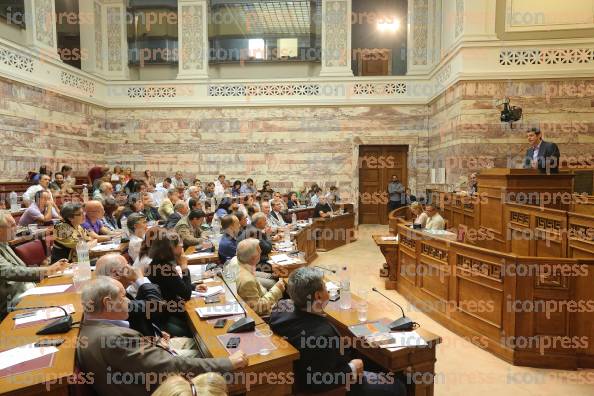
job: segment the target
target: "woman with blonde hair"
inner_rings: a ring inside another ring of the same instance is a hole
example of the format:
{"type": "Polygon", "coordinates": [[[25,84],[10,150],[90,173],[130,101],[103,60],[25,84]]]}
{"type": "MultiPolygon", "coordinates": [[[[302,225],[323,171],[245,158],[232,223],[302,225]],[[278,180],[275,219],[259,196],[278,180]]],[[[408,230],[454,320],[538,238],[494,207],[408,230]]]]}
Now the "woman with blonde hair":
{"type": "Polygon", "coordinates": [[[412,222],[415,224],[420,224],[422,228],[425,228],[428,218],[428,216],[425,212],[422,205],[418,202],[412,202],[410,206],[411,211],[414,215],[416,219],[412,222]]]}
{"type": "Polygon", "coordinates": [[[227,385],[224,378],[218,373],[211,372],[202,374],[193,378],[192,380],[188,380],[181,376],[177,375],[171,376],[160,385],[151,396],[227,396],[227,385]]]}

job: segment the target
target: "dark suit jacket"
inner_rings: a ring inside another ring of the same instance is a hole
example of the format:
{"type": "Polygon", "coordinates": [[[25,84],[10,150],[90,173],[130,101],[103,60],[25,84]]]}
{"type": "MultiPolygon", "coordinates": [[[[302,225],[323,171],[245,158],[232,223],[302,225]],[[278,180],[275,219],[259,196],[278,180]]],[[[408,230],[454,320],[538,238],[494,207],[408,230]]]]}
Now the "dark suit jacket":
{"type": "Polygon", "coordinates": [[[166,222],[165,227],[165,228],[170,229],[174,228],[177,223],[181,220],[182,216],[180,213],[175,212],[169,216],[166,222]]]}
{"type": "Polygon", "coordinates": [[[135,298],[128,294],[127,295],[130,301],[129,308],[129,316],[128,320],[131,328],[141,333],[146,336],[155,336],[154,331],[153,324],[157,325],[162,315],[165,311],[162,305],[166,304],[162,296],[159,286],[152,283],[145,283],[138,290],[135,298]],[[146,311],[148,306],[149,312],[146,311]]]}
{"type": "Polygon", "coordinates": [[[228,358],[207,359],[184,357],[177,355],[173,355],[165,349],[155,345],[149,338],[134,330],[118,326],[114,324],[102,321],[85,321],[81,327],[77,349],[77,363],[83,373],[94,373],[93,389],[100,395],[121,396],[147,396],[158,387],[156,383],[145,385],[147,379],[154,381],[160,374],[169,373],[197,374],[214,371],[223,373],[232,371],[232,365],[228,358]],[[135,380],[129,380],[130,372],[135,380]]]}
{"type": "Polygon", "coordinates": [[[272,250],[272,243],[268,239],[267,235],[261,230],[254,226],[255,225],[249,224],[245,230],[241,232],[237,239],[238,243],[239,242],[245,239],[252,238],[258,239],[261,250],[261,254],[260,263],[266,263],[269,259],[269,255],[272,250]]]}
{"type": "MultiPolygon", "coordinates": [[[[558,146],[554,143],[550,142],[545,142],[544,139],[541,143],[537,159],[538,170],[542,173],[558,173],[560,153],[558,146]]],[[[534,151],[533,146],[527,150],[523,168],[531,168],[534,151]]]]}
{"type": "Polygon", "coordinates": [[[324,204],[322,204],[318,203],[314,209],[313,217],[316,218],[321,217],[320,212],[324,212],[327,213],[332,211],[332,209],[328,203],[324,204]]]}
{"type": "Polygon", "coordinates": [[[291,300],[284,300],[279,302],[273,311],[270,318],[270,325],[273,332],[286,338],[289,343],[299,350],[300,358],[294,365],[296,379],[299,389],[306,389],[312,391],[319,392],[337,387],[344,384],[337,380],[346,378],[352,371],[349,365],[351,352],[347,347],[342,355],[339,346],[340,335],[337,330],[326,317],[302,311],[295,311],[291,300]],[[329,384],[315,384],[310,378],[308,382],[308,376],[312,378],[323,378],[326,373],[337,379],[329,384]],[[313,373],[321,373],[320,377],[313,377],[313,373]]]}

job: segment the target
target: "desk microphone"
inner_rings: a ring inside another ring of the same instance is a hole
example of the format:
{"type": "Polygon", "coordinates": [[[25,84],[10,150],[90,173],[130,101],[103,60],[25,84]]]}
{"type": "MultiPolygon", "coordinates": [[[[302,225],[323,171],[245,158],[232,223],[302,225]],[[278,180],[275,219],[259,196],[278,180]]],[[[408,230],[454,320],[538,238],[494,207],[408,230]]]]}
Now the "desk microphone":
{"type": "MultiPolygon", "coordinates": [[[[14,308],[13,311],[39,310],[43,310],[49,308],[59,308],[64,312],[64,316],[60,317],[46,325],[36,332],[37,335],[46,335],[66,333],[72,328],[73,322],[72,316],[61,306],[53,305],[49,305],[42,307],[34,307],[14,308]]],[[[17,317],[14,318],[16,321],[17,317]]]]}
{"type": "Polygon", "coordinates": [[[391,331],[410,331],[414,329],[415,325],[413,321],[405,315],[403,308],[397,303],[379,291],[377,288],[373,287],[372,290],[382,296],[386,299],[391,302],[395,305],[399,307],[402,313],[402,317],[394,321],[388,325],[391,331]]]}
{"type": "Polygon", "coordinates": [[[245,317],[240,319],[235,322],[228,328],[227,333],[237,333],[250,332],[255,330],[255,321],[247,315],[247,312],[241,303],[239,298],[229,286],[226,281],[225,278],[221,272],[217,273],[223,281],[227,288],[231,293],[236,300],[237,304],[239,304],[243,311],[245,317]]]}
{"type": "Polygon", "coordinates": [[[332,272],[330,273],[336,274],[337,271],[335,270],[320,266],[317,265],[312,267],[317,268],[327,272],[332,272]]]}

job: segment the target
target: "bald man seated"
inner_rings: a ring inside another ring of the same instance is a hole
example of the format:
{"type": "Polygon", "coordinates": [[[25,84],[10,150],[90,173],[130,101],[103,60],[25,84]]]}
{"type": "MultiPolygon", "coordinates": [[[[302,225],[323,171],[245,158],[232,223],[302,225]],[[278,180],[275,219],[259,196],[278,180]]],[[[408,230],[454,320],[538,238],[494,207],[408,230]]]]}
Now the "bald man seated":
{"type": "Polygon", "coordinates": [[[117,254],[107,254],[98,259],[96,266],[96,275],[109,277],[119,282],[126,290],[126,296],[129,300],[129,327],[147,336],[169,339],[169,344],[179,355],[190,357],[201,357],[195,346],[194,339],[185,337],[173,337],[162,328],[162,322],[167,316],[167,309],[179,309],[167,305],[161,294],[159,286],[151,283],[139,269],[135,269],[129,264],[124,256],[117,254]]]}
{"type": "Polygon", "coordinates": [[[197,375],[206,372],[215,372],[226,373],[246,367],[249,361],[247,355],[240,351],[221,358],[193,358],[179,355],[171,346],[168,339],[164,337],[151,339],[130,328],[129,319],[129,300],[121,283],[112,278],[104,276],[98,276],[83,287],[81,299],[84,312],[84,320],[81,326],[79,338],[87,342],[78,342],[76,354],[77,362],[82,372],[94,373],[93,388],[97,394],[115,396],[148,396],[159,386],[160,373],[172,373],[197,375]]]}
{"type": "Polygon", "coordinates": [[[88,233],[92,239],[95,239],[99,242],[104,242],[108,241],[115,236],[120,235],[121,231],[112,231],[104,225],[101,219],[105,216],[105,211],[101,202],[99,201],[92,200],[85,203],[85,220],[81,225],[88,233]]]}

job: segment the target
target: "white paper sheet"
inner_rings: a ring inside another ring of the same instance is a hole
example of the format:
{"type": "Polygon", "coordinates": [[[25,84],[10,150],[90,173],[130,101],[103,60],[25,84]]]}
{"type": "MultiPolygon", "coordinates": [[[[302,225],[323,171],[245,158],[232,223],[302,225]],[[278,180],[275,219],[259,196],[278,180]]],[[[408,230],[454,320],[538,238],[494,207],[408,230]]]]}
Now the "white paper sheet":
{"type": "Polygon", "coordinates": [[[329,291],[333,290],[337,290],[341,288],[336,284],[331,281],[327,281],[326,284],[326,289],[329,291]]]}
{"type": "Polygon", "coordinates": [[[285,254],[280,254],[272,256],[268,262],[272,264],[281,265],[287,265],[297,263],[299,262],[296,259],[292,258],[285,254]]]}
{"type": "MultiPolygon", "coordinates": [[[[64,312],[59,308],[48,308],[46,309],[31,311],[35,313],[34,315],[21,318],[15,320],[15,325],[20,325],[33,322],[61,317],[64,316],[64,312]]],[[[73,304],[61,306],[70,314],[76,311],[73,304]]]]}
{"type": "Polygon", "coordinates": [[[383,237],[382,238],[383,241],[398,241],[398,234],[397,236],[383,237]]]}
{"type": "Polygon", "coordinates": [[[215,286],[209,287],[207,291],[205,292],[192,291],[192,297],[208,297],[223,293],[224,293],[225,289],[224,290],[223,286],[217,285],[219,286],[215,286]]]}
{"type": "Polygon", "coordinates": [[[391,336],[395,339],[395,342],[391,344],[387,344],[382,346],[384,348],[400,348],[405,347],[428,346],[427,342],[415,331],[410,332],[390,332],[391,336]]]}
{"type": "Polygon", "coordinates": [[[120,244],[115,244],[109,243],[111,244],[105,244],[97,245],[91,249],[90,250],[94,252],[108,251],[115,250],[119,249],[120,244]]]}
{"type": "Polygon", "coordinates": [[[214,254],[211,252],[199,252],[201,253],[197,253],[191,254],[186,256],[188,260],[192,260],[210,256],[214,254]]]}
{"type": "Polygon", "coordinates": [[[49,294],[62,293],[73,285],[67,284],[64,285],[60,285],[48,286],[38,287],[32,288],[23,293],[21,296],[22,297],[30,295],[42,295],[49,294]]]}
{"type": "Polygon", "coordinates": [[[200,318],[206,318],[220,316],[236,315],[244,313],[243,308],[237,303],[230,303],[232,304],[214,305],[208,305],[204,307],[196,308],[196,312],[197,312],[200,318]]]}
{"type": "Polygon", "coordinates": [[[11,349],[0,353],[0,370],[2,370],[43,356],[57,352],[59,348],[53,347],[42,347],[38,348],[34,347],[34,343],[32,343],[11,349]]]}

